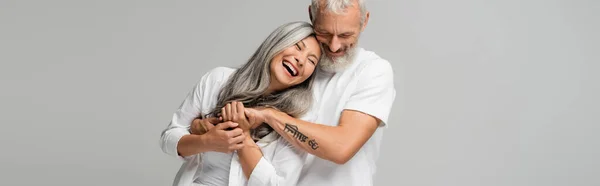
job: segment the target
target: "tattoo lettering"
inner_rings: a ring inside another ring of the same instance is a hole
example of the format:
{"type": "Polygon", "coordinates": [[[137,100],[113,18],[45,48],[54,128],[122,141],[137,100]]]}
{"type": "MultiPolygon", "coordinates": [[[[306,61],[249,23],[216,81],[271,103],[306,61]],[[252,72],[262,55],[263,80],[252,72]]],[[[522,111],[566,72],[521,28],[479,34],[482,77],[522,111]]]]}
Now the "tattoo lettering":
{"type": "MultiPolygon", "coordinates": [[[[293,137],[297,139],[302,142],[306,142],[306,141],[308,137],[299,131],[297,126],[290,124],[286,123],[285,126],[284,131],[289,132],[293,135],[293,137]]],[[[318,149],[319,147],[319,146],[315,139],[310,139],[312,140],[308,140],[308,145],[314,150],[318,149]]]]}
{"type": "Polygon", "coordinates": [[[315,149],[319,148],[318,143],[314,140],[316,139],[312,139],[308,141],[308,145],[314,150],[317,150],[315,149]]]}
{"type": "Polygon", "coordinates": [[[286,131],[292,133],[294,137],[302,142],[306,142],[307,136],[306,136],[299,131],[297,126],[289,124],[288,125],[286,122],[284,131],[286,131]]]}

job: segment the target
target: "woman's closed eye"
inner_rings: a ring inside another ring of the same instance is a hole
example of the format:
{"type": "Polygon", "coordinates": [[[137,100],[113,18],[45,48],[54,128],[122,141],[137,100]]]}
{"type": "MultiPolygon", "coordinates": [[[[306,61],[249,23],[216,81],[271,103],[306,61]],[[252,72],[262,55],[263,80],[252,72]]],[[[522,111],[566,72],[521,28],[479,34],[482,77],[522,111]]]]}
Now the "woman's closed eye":
{"type": "Polygon", "coordinates": [[[316,65],[316,60],[315,60],[311,58],[308,60],[314,65],[316,65]]]}

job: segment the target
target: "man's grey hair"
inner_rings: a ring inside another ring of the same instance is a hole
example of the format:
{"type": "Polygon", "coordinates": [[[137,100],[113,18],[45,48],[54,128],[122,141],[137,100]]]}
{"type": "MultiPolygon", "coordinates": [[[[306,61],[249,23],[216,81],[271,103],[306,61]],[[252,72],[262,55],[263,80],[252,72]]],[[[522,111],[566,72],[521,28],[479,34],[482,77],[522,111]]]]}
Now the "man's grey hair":
{"type": "MultiPolygon", "coordinates": [[[[270,64],[274,56],[307,37],[314,35],[313,29],[311,24],[307,22],[298,21],[284,24],[278,27],[268,36],[245,64],[231,75],[225,85],[220,91],[215,109],[207,115],[213,116],[217,116],[221,113],[221,109],[228,103],[235,101],[242,102],[246,108],[257,107],[272,107],[288,114],[294,117],[298,117],[304,114],[310,107],[313,100],[311,88],[314,77],[312,74],[306,81],[292,87],[266,95],[264,94],[271,83],[271,73],[270,64]]],[[[255,139],[260,139],[274,130],[264,123],[263,125],[252,131],[252,137],[255,139]]]]}
{"type": "Polygon", "coordinates": [[[319,13],[323,8],[325,8],[324,10],[332,12],[336,14],[342,14],[345,9],[350,6],[355,2],[357,2],[359,6],[361,17],[360,21],[360,25],[363,26],[364,22],[365,22],[367,9],[366,10],[365,0],[312,0],[311,7],[311,15],[314,21],[315,20],[316,20],[319,13]],[[325,5],[325,7],[321,7],[321,3],[325,5]],[[320,2],[325,1],[324,4],[320,2]]]}

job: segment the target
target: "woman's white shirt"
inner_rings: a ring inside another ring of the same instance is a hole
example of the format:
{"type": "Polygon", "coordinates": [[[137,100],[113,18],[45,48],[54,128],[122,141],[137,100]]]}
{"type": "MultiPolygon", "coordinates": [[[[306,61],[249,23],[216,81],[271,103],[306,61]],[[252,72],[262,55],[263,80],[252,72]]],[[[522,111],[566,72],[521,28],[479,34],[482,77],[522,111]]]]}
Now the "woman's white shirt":
{"type": "Polygon", "coordinates": [[[166,153],[172,156],[179,157],[183,162],[181,167],[177,173],[173,185],[177,186],[202,185],[229,185],[233,186],[242,185],[295,185],[298,179],[306,156],[306,152],[293,146],[275,132],[273,132],[256,143],[261,149],[263,156],[252,172],[249,179],[246,179],[240,164],[238,156],[236,153],[227,154],[218,152],[208,152],[182,157],[177,154],[177,145],[182,136],[189,134],[189,127],[193,119],[202,114],[207,114],[215,107],[220,89],[224,86],[230,76],[234,73],[235,69],[223,67],[217,67],[206,73],[196,85],[188,94],[183,102],[173,115],[173,117],[167,128],[161,133],[160,143],[161,149],[166,153]]]}

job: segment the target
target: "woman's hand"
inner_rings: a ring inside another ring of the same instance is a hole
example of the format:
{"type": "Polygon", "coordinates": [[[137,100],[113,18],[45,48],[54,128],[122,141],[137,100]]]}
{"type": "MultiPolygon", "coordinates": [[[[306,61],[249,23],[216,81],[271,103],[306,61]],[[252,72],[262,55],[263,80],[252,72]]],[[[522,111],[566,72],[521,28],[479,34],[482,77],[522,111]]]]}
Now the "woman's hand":
{"type": "Polygon", "coordinates": [[[246,108],[244,112],[245,112],[245,114],[248,118],[249,123],[251,127],[249,128],[253,129],[259,126],[264,123],[266,123],[267,118],[271,112],[273,110],[270,108],[246,108]]]}
{"type": "Polygon", "coordinates": [[[243,105],[243,103],[235,101],[229,103],[224,107],[222,108],[221,112],[222,122],[231,121],[240,125],[238,125],[244,132],[248,133],[251,126],[245,113],[245,109],[243,105]]]}

